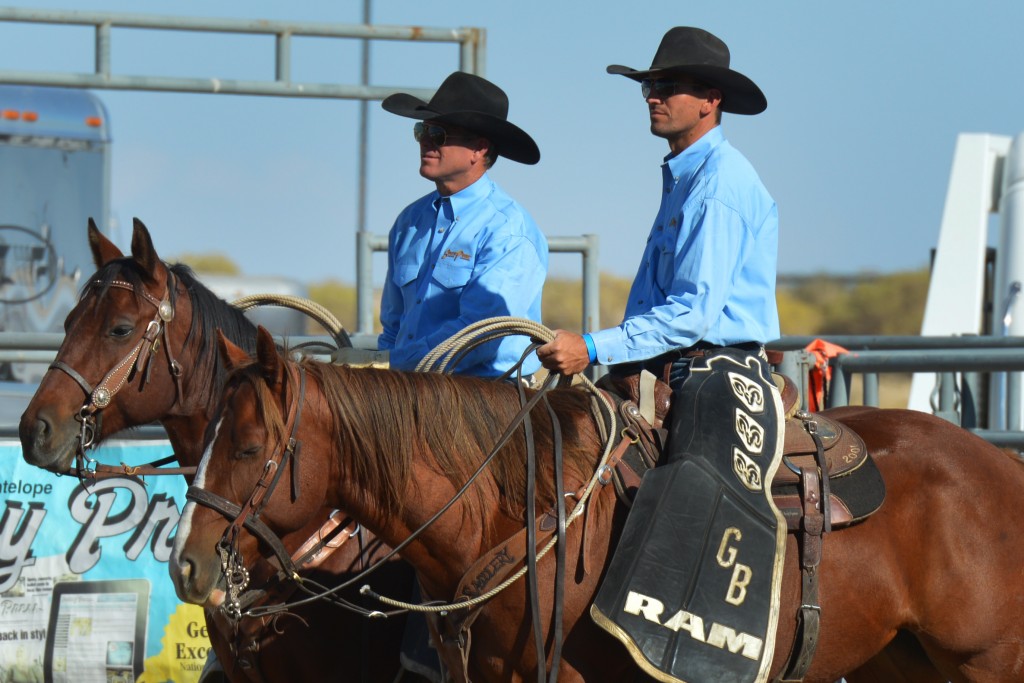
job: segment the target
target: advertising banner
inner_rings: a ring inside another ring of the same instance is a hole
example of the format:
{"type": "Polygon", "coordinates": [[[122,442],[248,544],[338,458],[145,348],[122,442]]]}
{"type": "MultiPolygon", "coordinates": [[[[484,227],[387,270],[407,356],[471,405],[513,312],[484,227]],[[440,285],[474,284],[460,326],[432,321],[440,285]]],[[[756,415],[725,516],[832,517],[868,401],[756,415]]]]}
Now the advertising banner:
{"type": "MultiPolygon", "coordinates": [[[[16,440],[0,440],[0,683],[150,683],[198,681],[209,647],[202,608],[178,602],[167,571],[174,533],[185,499],[186,484],[181,476],[122,477],[82,483],[74,476],[57,476],[24,463],[16,440]]],[[[168,455],[172,451],[166,441],[137,442],[129,441],[106,444],[93,455],[105,464],[141,465],[168,455]]]]}

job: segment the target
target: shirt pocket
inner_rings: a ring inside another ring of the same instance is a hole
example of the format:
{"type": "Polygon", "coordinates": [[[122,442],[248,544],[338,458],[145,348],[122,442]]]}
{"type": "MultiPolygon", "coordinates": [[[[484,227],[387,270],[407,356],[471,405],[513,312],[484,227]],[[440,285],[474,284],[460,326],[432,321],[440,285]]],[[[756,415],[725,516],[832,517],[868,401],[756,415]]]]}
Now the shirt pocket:
{"type": "Polygon", "coordinates": [[[473,273],[474,263],[460,258],[442,258],[438,262],[433,272],[433,278],[438,284],[447,289],[458,289],[463,287],[467,284],[473,273]]]}
{"type": "Polygon", "coordinates": [[[401,289],[415,280],[420,270],[420,264],[410,263],[412,264],[399,264],[394,265],[392,276],[392,281],[397,287],[401,289]]]}
{"type": "Polygon", "coordinates": [[[660,236],[654,248],[657,261],[655,272],[655,280],[658,286],[666,293],[670,292],[676,274],[675,259],[675,250],[676,246],[675,239],[677,232],[673,229],[660,236]]]}

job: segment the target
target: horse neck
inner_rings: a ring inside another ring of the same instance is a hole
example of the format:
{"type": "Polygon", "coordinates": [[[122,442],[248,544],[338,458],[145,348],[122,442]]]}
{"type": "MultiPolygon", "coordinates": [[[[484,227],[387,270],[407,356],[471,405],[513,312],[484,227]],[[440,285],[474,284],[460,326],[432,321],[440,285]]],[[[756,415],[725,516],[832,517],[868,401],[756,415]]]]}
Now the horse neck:
{"type": "MultiPolygon", "coordinates": [[[[184,466],[198,466],[202,458],[204,447],[204,437],[215,408],[215,400],[202,401],[198,400],[198,386],[203,379],[189,375],[186,369],[182,371],[185,375],[182,379],[182,394],[175,406],[159,420],[166,433],[180,464],[184,466]]],[[[184,369],[194,367],[192,355],[184,356],[178,359],[184,369]]]]}
{"type": "MultiPolygon", "coordinates": [[[[182,281],[179,296],[179,310],[182,320],[188,314],[189,330],[183,336],[177,359],[182,368],[181,396],[172,408],[159,421],[164,428],[180,462],[187,466],[198,466],[203,456],[205,432],[215,413],[223,384],[223,378],[217,387],[211,389],[210,384],[216,381],[217,350],[215,345],[203,345],[200,340],[214,338],[217,330],[194,329],[202,324],[203,316],[193,315],[195,303],[190,296],[187,284],[182,281]],[[201,374],[199,369],[209,369],[201,374]]],[[[257,329],[251,325],[245,325],[240,330],[224,329],[226,335],[234,344],[242,346],[253,346],[257,329]]],[[[229,304],[213,297],[214,305],[230,308],[229,304]]]]}
{"type": "MultiPolygon", "coordinates": [[[[326,504],[344,510],[389,546],[394,547],[407,540],[411,534],[427,523],[440,508],[455,496],[456,489],[440,470],[429,452],[416,446],[411,446],[411,473],[404,488],[399,494],[404,506],[396,515],[389,515],[374,503],[384,497],[384,491],[358,489],[345,475],[354,461],[378,457],[366,441],[360,442],[366,449],[347,451],[340,446],[339,440],[328,437],[333,446],[304,447],[304,453],[313,450],[330,453],[329,462],[322,464],[321,475],[330,470],[329,481],[334,483],[333,490],[328,490],[326,504]]],[[[460,499],[401,551],[401,556],[415,568],[421,582],[431,596],[441,596],[453,593],[463,574],[491,543],[489,527],[471,519],[460,499]]],[[[496,501],[493,507],[484,508],[482,519],[492,519],[500,513],[496,501]]],[[[323,401],[319,401],[323,413],[302,420],[330,420],[323,401]]],[[[317,430],[327,435],[330,430],[317,430]]]]}

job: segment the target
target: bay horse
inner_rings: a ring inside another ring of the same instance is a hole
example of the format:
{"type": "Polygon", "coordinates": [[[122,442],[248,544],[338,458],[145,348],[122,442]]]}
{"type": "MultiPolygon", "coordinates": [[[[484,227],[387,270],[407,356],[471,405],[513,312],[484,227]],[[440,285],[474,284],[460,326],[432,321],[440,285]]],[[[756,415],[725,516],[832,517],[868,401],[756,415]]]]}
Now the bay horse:
{"type": "MultiPolygon", "coordinates": [[[[194,502],[219,497],[246,508],[258,500],[259,519],[281,534],[301,527],[324,505],[340,505],[393,547],[435,515],[437,519],[403,549],[428,596],[452,601],[466,572],[489,550],[524,528],[524,439],[512,439],[464,496],[444,508],[477,467],[519,407],[514,386],[470,378],[337,367],[306,360],[297,363],[280,356],[269,334],[260,332],[255,360],[226,341],[223,350],[235,369],[225,389],[219,416],[181,518],[169,567],[180,599],[214,607],[223,600],[221,562],[216,551],[233,523],[217,510],[194,502]],[[280,444],[291,436],[304,443],[301,472],[281,460],[280,444]],[[297,479],[298,496],[287,495],[288,486],[266,489],[266,472],[277,471],[297,479]]],[[[947,421],[914,411],[852,407],[830,413],[862,436],[887,484],[887,499],[876,513],[856,525],[825,535],[820,572],[821,631],[817,651],[805,681],[833,682],[869,661],[900,632],[913,634],[940,680],[983,682],[1024,680],[1024,518],[1024,463],[947,421]]],[[[596,489],[587,512],[568,532],[560,681],[625,681],[643,679],[625,649],[586,615],[627,514],[610,486],[596,489]]],[[[519,580],[484,604],[472,624],[468,664],[469,678],[476,682],[536,680],[541,661],[534,646],[525,581],[519,580]]],[[[592,475],[601,445],[587,406],[590,396],[573,388],[548,392],[564,438],[565,491],[574,491],[592,475]]],[[[800,576],[796,541],[790,535],[785,558],[780,617],[770,677],[778,676],[793,642],[800,597],[800,576]]],[[[549,465],[538,466],[537,511],[554,505],[551,457],[553,423],[542,409],[532,416],[537,448],[549,465]]],[[[539,561],[540,617],[548,652],[551,646],[553,560],[550,555],[539,561]]],[[[232,549],[244,558],[256,552],[253,538],[241,533],[232,549]]],[[[446,641],[441,649],[451,671],[462,670],[446,641]]]]}
{"type": "MultiPolygon", "coordinates": [[[[244,348],[255,349],[256,327],[239,311],[214,295],[184,265],[170,265],[159,259],[146,226],[136,218],[128,258],[89,221],[88,237],[98,271],[88,280],[79,302],[65,320],[65,339],[55,360],[94,383],[125,359],[146,332],[160,303],[167,300],[173,313],[159,339],[164,348],[153,352],[148,370],[137,370],[97,413],[95,442],[121,430],[160,421],[181,465],[196,466],[201,459],[204,435],[226,375],[216,347],[216,330],[244,348]]],[[[211,644],[231,681],[290,682],[296,680],[329,680],[344,670],[354,681],[393,682],[400,673],[399,650],[405,619],[367,621],[321,602],[294,609],[294,619],[242,619],[237,636],[233,625],[220,614],[206,611],[211,644]],[[321,633],[333,636],[330,653],[319,647],[321,633]]],[[[52,369],[44,377],[21,419],[20,434],[25,461],[55,472],[67,472],[78,446],[82,423],[76,419],[87,396],[68,372],[52,369]]],[[[330,554],[308,577],[331,586],[389,550],[363,530],[330,554]]],[[[388,562],[382,580],[400,593],[410,594],[414,579],[411,568],[401,561],[388,562]]],[[[324,509],[311,516],[309,524],[282,539],[291,552],[316,533],[333,510],[324,509]]],[[[423,681],[421,677],[408,673],[403,681],[423,681]]],[[[345,597],[357,603],[360,597],[352,590],[345,597]]],[[[254,573],[268,570],[253,566],[254,573]]]]}

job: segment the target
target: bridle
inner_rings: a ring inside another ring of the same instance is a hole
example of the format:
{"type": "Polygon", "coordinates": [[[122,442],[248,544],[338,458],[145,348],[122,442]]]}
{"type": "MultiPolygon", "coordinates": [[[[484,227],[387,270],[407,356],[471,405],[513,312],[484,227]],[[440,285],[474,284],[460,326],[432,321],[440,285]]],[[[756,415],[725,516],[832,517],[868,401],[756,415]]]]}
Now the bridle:
{"type": "Polygon", "coordinates": [[[280,563],[282,573],[297,581],[301,580],[293,558],[277,535],[260,520],[260,515],[272,496],[285,470],[291,465],[291,496],[293,503],[299,496],[299,469],[301,442],[296,437],[304,400],[306,384],[305,368],[298,366],[298,391],[294,392],[288,408],[285,431],[288,435],[284,444],[276,444],[264,466],[261,474],[246,502],[240,506],[216,494],[194,485],[190,486],[186,493],[186,499],[214,510],[227,518],[230,522],[217,545],[228,596],[224,609],[229,618],[236,622],[242,617],[241,596],[249,583],[249,572],[245,565],[238,545],[241,529],[245,528],[270,547],[280,563]]]}
{"type": "MultiPolygon", "coordinates": [[[[271,549],[279,567],[276,573],[263,577],[268,587],[274,581],[291,586],[276,596],[282,603],[269,610],[270,625],[287,613],[288,597],[297,589],[309,592],[306,583],[326,591],[313,580],[300,576],[299,571],[313,568],[351,539],[356,538],[363,549],[363,528],[349,517],[340,518],[336,509],[318,530],[293,553],[289,553],[280,537],[259,518],[277,488],[286,469],[291,469],[290,492],[293,503],[298,498],[301,442],[296,436],[305,399],[306,371],[300,364],[297,368],[297,391],[292,393],[283,432],[288,436],[277,443],[245,503],[240,505],[200,487],[191,484],[186,493],[186,500],[211,509],[225,517],[230,522],[216,545],[226,586],[227,597],[221,610],[233,625],[235,638],[232,648],[239,664],[251,679],[262,680],[254,659],[259,654],[261,633],[269,626],[266,617],[250,614],[249,609],[265,603],[270,596],[266,588],[249,588],[251,577],[239,547],[241,528],[245,529],[271,549]]],[[[341,607],[368,616],[388,616],[382,612],[368,610],[329,593],[323,596],[341,607]]],[[[358,554],[362,564],[363,550],[358,554]]]]}
{"type": "MultiPolygon", "coordinates": [[[[351,582],[329,589],[298,572],[309,567],[323,549],[336,550],[343,542],[332,544],[331,540],[347,531],[347,538],[361,536],[361,527],[347,517],[341,524],[332,515],[316,534],[308,540],[294,553],[289,553],[280,537],[261,520],[260,516],[278,485],[285,470],[291,468],[291,498],[293,502],[298,499],[301,443],[296,437],[305,400],[306,372],[304,366],[287,364],[289,377],[295,368],[298,378],[292,382],[298,386],[289,403],[284,431],[289,436],[276,444],[246,502],[239,505],[217,494],[192,484],[186,492],[186,499],[220,514],[230,522],[216,545],[227,590],[227,597],[221,611],[237,625],[243,617],[255,617],[248,609],[263,597],[262,591],[249,590],[250,575],[238,545],[242,527],[269,547],[281,568],[271,580],[290,580],[295,587],[317,599],[325,599],[342,608],[369,617],[385,617],[397,613],[366,609],[337,595],[338,589],[348,586],[351,582]]],[[[290,604],[286,603],[265,609],[268,614],[284,611],[290,604]]],[[[357,578],[361,578],[381,566],[377,563],[361,572],[357,578]]]]}
{"type": "MultiPolygon", "coordinates": [[[[62,371],[71,377],[85,392],[86,400],[74,418],[81,424],[75,456],[75,469],[80,476],[88,472],[88,463],[94,461],[86,456],[86,451],[95,445],[101,424],[101,411],[109,405],[115,396],[135,374],[140,374],[142,389],[149,383],[152,355],[158,352],[162,338],[170,372],[175,384],[175,405],[182,399],[181,366],[172,355],[167,336],[167,324],[175,317],[172,296],[177,282],[171,269],[167,269],[167,284],[163,297],[159,300],[141,287],[137,290],[131,283],[121,280],[114,280],[108,285],[138,294],[140,298],[154,306],[156,312],[139,341],[126,355],[109,370],[94,388],[80,373],[63,361],[55,360],[48,368],[62,371]]],[[[100,285],[100,281],[93,281],[92,288],[100,285]]]]}

